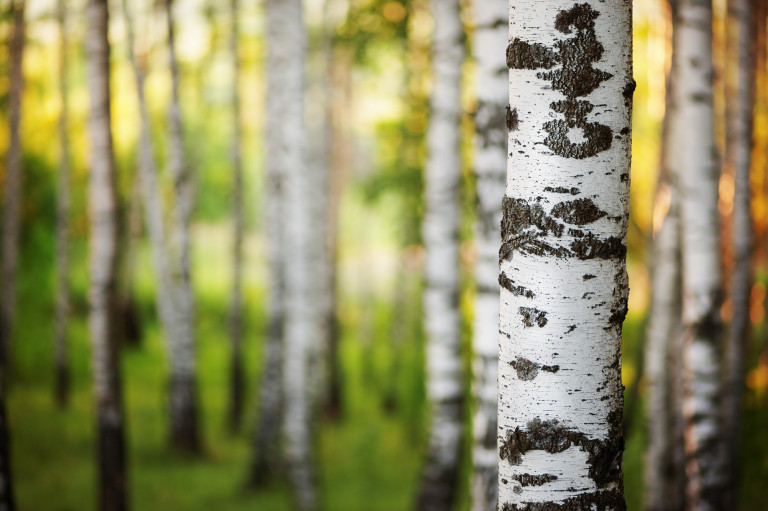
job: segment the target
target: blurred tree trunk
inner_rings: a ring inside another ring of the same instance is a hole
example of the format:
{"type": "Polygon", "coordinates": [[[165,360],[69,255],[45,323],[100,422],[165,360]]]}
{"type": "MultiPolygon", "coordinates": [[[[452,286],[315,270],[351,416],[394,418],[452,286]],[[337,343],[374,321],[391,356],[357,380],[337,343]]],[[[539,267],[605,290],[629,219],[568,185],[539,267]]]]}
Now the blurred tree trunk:
{"type": "Polygon", "coordinates": [[[61,407],[67,406],[69,398],[69,366],[67,358],[67,329],[69,309],[69,226],[70,204],[69,168],[70,154],[69,139],[67,130],[69,113],[68,104],[67,69],[67,41],[66,6],[64,0],[58,0],[57,13],[60,32],[59,73],[59,92],[61,103],[61,110],[59,120],[59,137],[60,147],[57,194],[56,251],[57,282],[54,343],[55,341],[55,358],[54,395],[56,403],[61,407]]]}
{"type": "Polygon", "coordinates": [[[473,332],[473,391],[476,407],[473,417],[473,454],[472,511],[496,511],[498,491],[497,442],[497,401],[499,286],[498,250],[500,242],[501,204],[505,189],[506,176],[507,134],[505,124],[505,114],[508,103],[508,75],[505,71],[505,50],[508,43],[508,3],[495,0],[477,0],[474,5],[475,23],[473,50],[476,63],[477,105],[475,116],[474,165],[477,199],[477,219],[475,230],[476,261],[474,271],[477,288],[475,296],[473,332]]]}
{"type": "Polygon", "coordinates": [[[737,509],[736,493],[739,479],[739,466],[741,398],[744,381],[744,359],[750,332],[750,299],[752,279],[751,262],[752,228],[750,179],[754,94],[753,29],[756,0],[728,0],[728,21],[730,32],[727,62],[733,66],[736,82],[735,94],[726,94],[726,135],[726,168],[734,177],[735,188],[731,229],[733,253],[733,268],[731,278],[731,299],[733,311],[729,332],[726,357],[727,368],[726,386],[723,407],[723,432],[725,441],[726,469],[729,479],[725,487],[725,509],[737,509]]]}
{"type": "Polygon", "coordinates": [[[458,235],[460,219],[459,189],[461,180],[460,135],[461,107],[460,91],[461,69],[464,57],[463,33],[459,0],[433,0],[432,5],[434,28],[432,39],[433,88],[431,98],[431,113],[427,136],[428,158],[425,169],[425,211],[422,231],[426,254],[425,265],[424,316],[426,335],[427,394],[431,413],[431,422],[426,457],[422,471],[417,506],[418,511],[448,511],[455,502],[461,456],[464,395],[462,378],[459,297],[459,244],[458,235]]]}
{"type": "Polygon", "coordinates": [[[99,510],[120,511],[128,508],[128,498],[119,353],[115,324],[116,302],[117,235],[117,206],[110,109],[110,72],[108,32],[108,6],[106,0],[90,0],[88,7],[88,31],[87,38],[89,87],[91,102],[90,133],[91,157],[91,172],[89,181],[88,202],[90,221],[90,307],[89,326],[92,348],[93,377],[96,400],[99,471],[99,510]]]}
{"type": "Polygon", "coordinates": [[[170,113],[170,159],[169,164],[174,183],[175,193],[173,230],[172,234],[174,258],[173,271],[175,308],[177,312],[177,336],[171,346],[171,366],[170,395],[171,444],[177,449],[188,452],[197,452],[201,449],[199,427],[197,385],[195,371],[196,362],[193,294],[190,276],[190,223],[194,199],[192,178],[185,152],[179,93],[179,73],[175,47],[173,11],[173,0],[166,0],[169,59],[172,82],[172,89],[170,113]]]}
{"type": "Polygon", "coordinates": [[[0,310],[0,360],[6,372],[11,368],[11,351],[16,309],[16,276],[18,256],[22,170],[22,152],[20,132],[22,94],[24,85],[23,72],[23,58],[25,42],[25,0],[11,0],[11,12],[13,19],[13,29],[8,48],[9,70],[8,110],[10,138],[8,148],[5,171],[2,246],[2,302],[0,310]]]}
{"type": "MultiPolygon", "coordinates": [[[[136,80],[140,119],[139,160],[139,178],[144,203],[145,219],[152,250],[153,263],[156,275],[157,303],[158,314],[164,331],[169,360],[174,375],[178,366],[188,363],[188,359],[176,358],[187,353],[178,348],[179,339],[184,339],[188,331],[179,307],[179,297],[181,292],[178,279],[173,279],[172,268],[166,238],[163,214],[163,207],[158,180],[158,174],[154,160],[149,116],[144,93],[145,74],[140,59],[146,62],[146,56],[136,56],[134,49],[134,33],[133,20],[129,10],[127,0],[123,0],[123,9],[127,24],[129,53],[136,80]]],[[[172,422],[174,417],[172,405],[171,416],[172,422]]],[[[171,387],[172,399],[175,388],[171,387]]]]}
{"type": "Polygon", "coordinates": [[[676,60],[679,64],[679,76],[684,77],[674,85],[675,104],[680,110],[679,138],[675,145],[680,154],[683,291],[683,351],[684,396],[682,405],[685,419],[686,483],[686,505],[691,509],[723,509],[723,494],[725,479],[722,445],[723,441],[719,411],[720,342],[721,330],[720,306],[722,289],[719,250],[718,183],[717,149],[714,136],[712,37],[712,3],[695,0],[680,0],[676,28],[680,35],[676,60]]]}
{"type": "Polygon", "coordinates": [[[141,224],[142,220],[141,209],[142,193],[140,179],[134,176],[132,180],[131,189],[128,206],[128,210],[122,242],[122,278],[119,304],[120,308],[119,313],[120,318],[121,338],[123,343],[135,348],[140,347],[143,336],[143,328],[141,314],[135,291],[136,261],[136,256],[140,248],[142,232],[141,224]]]}
{"type": "MultiPolygon", "coordinates": [[[[681,389],[677,388],[679,380],[674,376],[679,368],[674,360],[680,357],[676,349],[681,327],[681,272],[678,173],[674,129],[680,122],[675,102],[673,89],[680,80],[676,49],[680,32],[673,27],[673,60],[667,81],[665,117],[662,125],[661,156],[658,182],[654,207],[654,238],[652,244],[652,293],[646,337],[646,381],[648,386],[647,413],[648,437],[645,466],[645,508],[649,511],[682,511],[684,503],[684,488],[679,482],[684,467],[677,464],[677,451],[683,447],[675,435],[681,389]]],[[[673,21],[676,13],[676,0],[669,0],[673,21]]]]}
{"type": "Polygon", "coordinates": [[[285,443],[285,454],[297,509],[304,511],[317,509],[312,440],[312,407],[310,401],[310,358],[318,341],[318,308],[313,302],[313,259],[318,257],[318,247],[313,245],[312,227],[314,180],[310,173],[318,171],[306,162],[304,104],[306,53],[306,36],[302,4],[300,0],[268,0],[266,4],[267,48],[267,134],[268,174],[275,166],[283,176],[283,222],[285,257],[291,264],[284,269],[285,298],[284,345],[282,373],[283,393],[283,436],[285,443]]]}
{"type": "Polygon", "coordinates": [[[624,446],[622,427],[621,334],[627,307],[626,237],[628,222],[632,97],[635,85],[632,76],[632,1],[605,2],[593,0],[562,10],[562,2],[510,0],[510,43],[506,55],[510,70],[509,151],[507,191],[503,201],[499,354],[499,504],[501,510],[544,509],[596,509],[627,510],[623,493],[622,455],[624,446]]]}
{"type": "Polygon", "coordinates": [[[243,309],[242,296],[243,262],[243,238],[244,226],[242,192],[243,180],[241,146],[242,130],[240,120],[240,112],[241,106],[239,89],[240,75],[238,9],[238,0],[231,0],[231,16],[230,49],[234,72],[232,88],[233,135],[231,151],[233,178],[232,201],[234,229],[233,258],[233,284],[230,301],[230,334],[232,346],[230,384],[230,411],[229,420],[232,431],[239,431],[242,420],[244,395],[244,375],[242,350],[243,322],[242,313],[243,309]]]}

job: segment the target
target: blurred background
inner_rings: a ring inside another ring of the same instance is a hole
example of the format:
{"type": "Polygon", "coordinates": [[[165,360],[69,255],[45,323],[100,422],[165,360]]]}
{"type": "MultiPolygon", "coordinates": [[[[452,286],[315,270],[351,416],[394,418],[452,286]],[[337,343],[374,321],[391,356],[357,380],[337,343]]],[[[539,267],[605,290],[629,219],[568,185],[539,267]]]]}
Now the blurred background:
{"type": "MultiPolygon", "coordinates": [[[[328,0],[305,0],[308,56],[307,123],[310,154],[317,154],[324,113],[320,78],[332,84],[338,192],[337,298],[341,405],[335,414],[319,414],[316,421],[319,494],[325,509],[335,511],[407,510],[413,506],[425,444],[424,334],[421,318],[421,223],[425,134],[429,114],[431,17],[428,0],[328,0]],[[332,47],[332,66],[326,61],[328,40],[332,47]]],[[[247,488],[264,353],[268,276],[264,218],[265,23],[263,1],[242,0],[238,16],[241,72],[240,80],[245,219],[243,291],[244,415],[237,428],[230,423],[230,345],[228,325],[232,272],[231,88],[234,75],[229,37],[232,30],[228,1],[177,0],[175,10],[181,98],[188,159],[194,176],[195,204],[192,220],[192,280],[195,299],[202,455],[181,455],[168,449],[166,358],[156,311],[155,277],[136,193],[139,132],[138,104],[122,6],[110,3],[110,27],[113,131],[124,248],[134,254],[133,276],[125,281],[130,311],[122,352],[131,506],[142,511],[211,509],[276,511],[290,509],[290,488],[279,481],[254,491],[247,488]]],[[[88,333],[87,188],[89,161],[85,0],[67,0],[67,70],[71,159],[70,271],[71,308],[67,326],[71,378],[69,406],[57,407],[54,400],[55,235],[60,97],[58,92],[59,30],[55,0],[27,0],[21,135],[23,153],[23,180],[14,361],[6,388],[18,509],[62,511],[95,509],[95,428],[88,333]]],[[[634,0],[634,63],[635,81],[631,205],[628,262],[631,292],[624,332],[623,380],[626,387],[625,487],[629,510],[642,509],[644,432],[643,339],[650,296],[648,247],[657,222],[654,204],[671,30],[668,9],[664,0],[634,0]]],[[[751,294],[752,341],[748,352],[742,431],[741,509],[764,509],[768,494],[768,350],[765,321],[768,203],[768,89],[763,62],[758,82],[752,173],[755,244],[755,279],[751,294]]],[[[164,7],[151,0],[131,0],[138,50],[147,73],[146,92],[157,162],[166,161],[171,84],[164,7]]],[[[468,57],[463,68],[462,308],[465,375],[471,374],[471,342],[474,197],[471,158],[475,99],[473,62],[468,57]]],[[[0,52],[0,155],[8,151],[8,51],[0,52]]],[[[726,173],[720,180],[720,209],[726,229],[733,204],[733,178],[726,173]]],[[[469,509],[470,446],[468,441],[458,509],[469,509]]],[[[0,36],[6,47],[13,29],[10,1],[1,2],[0,36]]],[[[725,1],[715,0],[715,39],[725,35],[725,1]]],[[[463,0],[462,18],[471,44],[473,21],[472,1],[463,0]]],[[[160,188],[165,197],[171,195],[174,183],[160,164],[160,188]]],[[[723,79],[724,54],[716,52],[717,81],[723,79]]],[[[723,93],[715,98],[718,114],[724,113],[723,93]]],[[[730,306],[727,299],[722,310],[727,320],[730,306]]],[[[717,132],[722,151],[726,136],[717,132]]]]}

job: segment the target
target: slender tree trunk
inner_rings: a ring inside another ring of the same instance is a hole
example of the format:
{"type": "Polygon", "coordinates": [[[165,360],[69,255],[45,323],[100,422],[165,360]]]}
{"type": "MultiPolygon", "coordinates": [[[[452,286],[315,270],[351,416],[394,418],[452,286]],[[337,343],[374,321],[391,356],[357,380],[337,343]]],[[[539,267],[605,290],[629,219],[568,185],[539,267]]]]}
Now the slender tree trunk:
{"type": "Polygon", "coordinates": [[[311,187],[314,180],[308,173],[315,172],[306,162],[305,145],[304,95],[306,56],[306,35],[301,0],[268,0],[266,6],[267,36],[267,137],[268,166],[279,167],[284,176],[284,210],[285,255],[290,258],[291,266],[285,268],[285,341],[282,372],[284,389],[283,412],[283,431],[289,479],[293,487],[297,508],[302,511],[316,509],[317,501],[312,453],[312,443],[310,389],[310,358],[318,341],[318,308],[312,302],[312,259],[318,257],[319,248],[312,245],[313,236],[311,232],[313,208],[311,195],[316,192],[311,187]]]}
{"type": "Polygon", "coordinates": [[[89,325],[92,348],[93,377],[96,399],[99,472],[99,510],[120,511],[128,509],[128,500],[124,434],[123,407],[121,389],[119,354],[115,325],[117,249],[117,207],[110,110],[110,78],[108,30],[108,6],[106,0],[90,0],[88,7],[88,64],[91,105],[90,129],[91,155],[91,170],[88,195],[91,235],[90,248],[90,308],[89,325]]]}
{"type": "Polygon", "coordinates": [[[431,422],[425,462],[422,471],[417,507],[419,511],[448,511],[455,501],[461,453],[464,396],[461,369],[460,311],[458,306],[459,288],[459,253],[458,232],[460,220],[459,189],[461,180],[460,145],[460,129],[461,111],[460,88],[461,68],[464,58],[463,31],[458,0],[433,0],[432,7],[434,26],[432,49],[433,88],[431,99],[432,108],[427,138],[428,159],[425,170],[425,213],[422,230],[426,254],[425,266],[424,317],[427,339],[427,394],[431,412],[431,422]]]}
{"type": "Polygon", "coordinates": [[[59,76],[59,90],[61,101],[61,111],[59,119],[59,136],[60,146],[57,199],[56,250],[57,284],[54,340],[55,344],[54,395],[56,403],[61,407],[67,406],[69,395],[69,366],[67,358],[67,328],[69,309],[69,235],[70,196],[69,175],[69,165],[70,153],[67,127],[68,123],[67,44],[66,6],[64,0],[59,0],[57,13],[60,30],[59,76]]]}
{"type": "Polygon", "coordinates": [[[475,24],[473,53],[476,61],[477,105],[475,116],[474,167],[477,195],[477,222],[475,230],[475,243],[477,255],[474,274],[477,285],[474,308],[473,343],[473,392],[476,405],[473,416],[473,451],[472,511],[495,511],[497,507],[498,487],[497,444],[497,401],[499,286],[498,246],[500,238],[501,204],[505,189],[507,146],[507,135],[505,127],[505,113],[508,102],[508,75],[505,71],[504,55],[508,37],[508,3],[495,0],[478,0],[474,4],[475,24]]]}
{"type": "MultiPolygon", "coordinates": [[[[660,226],[654,225],[654,235],[652,257],[652,294],[646,338],[646,381],[648,386],[647,411],[648,438],[645,462],[645,508],[649,511],[682,511],[684,496],[677,481],[677,473],[682,467],[676,465],[676,451],[680,445],[674,435],[676,418],[674,395],[680,395],[676,388],[671,355],[680,335],[681,285],[680,235],[678,178],[679,170],[675,164],[674,128],[679,122],[677,116],[679,112],[673,100],[674,94],[672,89],[681,78],[677,73],[678,64],[674,62],[667,81],[666,107],[662,130],[661,164],[654,208],[654,223],[658,214],[663,215],[660,226]]],[[[678,30],[673,33],[673,48],[677,47],[678,30]]],[[[674,0],[670,4],[674,12],[674,0]]]]}
{"type": "Polygon", "coordinates": [[[680,153],[683,283],[683,328],[684,350],[683,357],[684,387],[683,412],[685,417],[686,483],[686,508],[693,510],[723,509],[723,485],[725,479],[718,397],[719,392],[721,319],[720,314],[721,288],[721,271],[719,254],[718,173],[717,151],[714,136],[712,38],[712,3],[693,0],[680,0],[676,28],[680,33],[678,52],[679,76],[684,77],[675,84],[675,102],[680,111],[679,139],[675,146],[680,153]]]}
{"type": "Polygon", "coordinates": [[[192,178],[185,153],[179,94],[179,72],[175,49],[173,9],[173,0],[166,0],[169,58],[172,82],[172,91],[170,113],[170,167],[175,189],[173,243],[175,260],[173,265],[174,299],[178,324],[176,330],[177,336],[172,345],[170,392],[171,443],[177,449],[188,452],[197,452],[201,449],[199,427],[197,387],[195,371],[196,362],[193,295],[190,276],[190,223],[194,199],[192,178]]]}
{"type": "Polygon", "coordinates": [[[754,95],[753,56],[753,0],[729,0],[728,5],[728,20],[734,35],[728,40],[733,42],[728,59],[736,69],[736,86],[735,95],[726,97],[727,116],[726,166],[734,175],[735,188],[731,229],[733,253],[733,268],[731,278],[731,299],[733,308],[726,353],[727,375],[723,406],[723,428],[725,443],[725,465],[729,480],[725,487],[725,498],[724,505],[726,509],[737,509],[737,492],[739,477],[739,466],[741,398],[744,381],[744,359],[750,332],[750,299],[752,279],[751,260],[752,229],[750,179],[754,95]]]}
{"type": "Polygon", "coordinates": [[[4,193],[3,227],[2,238],[2,302],[0,309],[0,362],[7,372],[11,366],[11,351],[14,326],[16,298],[16,275],[18,256],[22,170],[22,154],[20,130],[21,116],[21,100],[24,83],[23,76],[23,57],[25,41],[25,0],[11,0],[11,9],[13,20],[13,31],[8,45],[9,59],[9,72],[10,80],[8,98],[8,109],[10,138],[6,162],[5,181],[3,185],[4,193]]]}
{"type": "MultiPolygon", "coordinates": [[[[171,393],[171,417],[173,445],[179,447],[177,432],[179,428],[175,421],[179,416],[173,404],[188,403],[185,399],[174,400],[174,393],[180,389],[172,384],[178,374],[189,374],[190,367],[194,369],[188,357],[188,351],[179,346],[189,333],[188,325],[183,316],[179,298],[181,294],[180,281],[174,278],[166,238],[163,215],[163,208],[158,181],[158,175],[154,160],[148,113],[144,92],[144,71],[138,63],[134,50],[134,34],[132,18],[128,9],[127,0],[123,0],[123,8],[128,28],[128,40],[129,52],[136,80],[140,118],[139,163],[139,176],[144,204],[146,225],[152,248],[153,263],[157,278],[157,301],[158,315],[164,330],[172,378],[171,393]]],[[[188,436],[183,437],[188,440],[188,436]]]]}
{"type": "Polygon", "coordinates": [[[120,317],[121,339],[123,343],[135,348],[141,346],[143,331],[142,320],[137,301],[134,284],[136,272],[136,255],[140,247],[142,232],[142,219],[141,210],[142,194],[140,178],[133,177],[125,227],[123,246],[121,296],[119,300],[120,308],[120,317]]]}
{"type": "Polygon", "coordinates": [[[233,136],[231,152],[233,172],[232,202],[234,226],[233,263],[233,285],[230,302],[230,335],[232,343],[230,385],[230,426],[233,431],[239,430],[242,421],[244,394],[244,376],[242,350],[242,335],[243,327],[242,312],[243,238],[244,226],[242,196],[243,177],[241,147],[242,130],[240,120],[240,96],[239,92],[240,72],[238,12],[238,0],[231,0],[231,29],[230,50],[233,61],[234,74],[232,88],[233,136]]]}
{"type": "Polygon", "coordinates": [[[632,97],[635,85],[632,76],[632,3],[628,0],[609,2],[595,0],[569,5],[550,0],[534,2],[510,0],[510,43],[506,54],[510,70],[509,151],[507,188],[503,203],[499,356],[499,510],[625,510],[622,475],[623,435],[622,431],[621,330],[627,307],[626,237],[628,216],[632,97]]]}

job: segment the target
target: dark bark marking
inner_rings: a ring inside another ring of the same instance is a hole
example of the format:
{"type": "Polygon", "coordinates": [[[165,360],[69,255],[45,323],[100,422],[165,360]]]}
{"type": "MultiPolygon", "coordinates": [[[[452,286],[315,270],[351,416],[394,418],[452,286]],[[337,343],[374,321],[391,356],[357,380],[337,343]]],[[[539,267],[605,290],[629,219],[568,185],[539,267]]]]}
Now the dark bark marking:
{"type": "Polygon", "coordinates": [[[622,94],[625,100],[625,106],[630,106],[632,102],[633,96],[637,86],[636,82],[633,78],[631,81],[626,84],[623,90],[622,94]]]}
{"type": "Polygon", "coordinates": [[[506,114],[506,124],[509,131],[517,131],[519,122],[517,108],[511,108],[507,105],[506,114]]]}
{"type": "Polygon", "coordinates": [[[599,239],[591,233],[589,233],[581,239],[574,240],[570,246],[573,253],[580,259],[606,259],[623,258],[626,254],[626,247],[621,238],[615,237],[610,237],[604,240],[599,239]]]}
{"type": "Polygon", "coordinates": [[[516,296],[523,296],[530,299],[534,298],[534,293],[528,289],[523,286],[515,285],[514,281],[508,278],[504,272],[501,272],[498,279],[500,286],[507,290],[516,296]]]}
{"type": "Polygon", "coordinates": [[[591,199],[585,198],[572,201],[562,202],[554,206],[551,213],[554,217],[559,218],[568,223],[581,226],[591,223],[607,215],[607,213],[599,209],[591,199]]]}
{"type": "Polygon", "coordinates": [[[535,322],[541,329],[546,325],[548,321],[546,318],[547,312],[538,310],[537,308],[521,307],[518,310],[519,314],[521,314],[523,323],[526,327],[533,327],[535,322]]]}
{"type": "Polygon", "coordinates": [[[596,278],[596,275],[590,274],[586,274],[584,275],[583,276],[583,280],[585,281],[596,278]]]}
{"type": "Polygon", "coordinates": [[[506,52],[507,66],[511,69],[550,69],[558,63],[557,55],[547,46],[537,43],[530,44],[516,37],[509,45],[506,52]]]}
{"type": "Polygon", "coordinates": [[[568,188],[566,187],[545,187],[544,191],[554,193],[563,193],[567,194],[576,195],[580,193],[580,189],[575,187],[568,188]]]}
{"type": "Polygon", "coordinates": [[[521,487],[532,486],[541,486],[550,482],[557,480],[559,478],[553,474],[539,474],[535,475],[527,473],[518,475],[514,475],[513,479],[520,483],[521,487]]]}
{"type": "Polygon", "coordinates": [[[560,370],[560,366],[558,365],[551,365],[553,366],[547,365],[543,365],[542,367],[541,365],[541,370],[547,372],[556,373],[560,370]]]}
{"type": "Polygon", "coordinates": [[[516,357],[516,359],[508,363],[516,371],[519,379],[525,381],[530,381],[536,378],[541,367],[541,365],[531,361],[531,360],[521,357],[516,357]]]}

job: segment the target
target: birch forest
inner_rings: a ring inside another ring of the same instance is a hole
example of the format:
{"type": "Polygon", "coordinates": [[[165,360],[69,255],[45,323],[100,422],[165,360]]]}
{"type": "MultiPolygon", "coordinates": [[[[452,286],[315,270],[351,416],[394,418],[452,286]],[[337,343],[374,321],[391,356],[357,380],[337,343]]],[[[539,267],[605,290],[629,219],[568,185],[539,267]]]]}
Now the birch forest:
{"type": "Polygon", "coordinates": [[[765,511],[768,501],[768,0],[0,0],[0,511],[765,511]]]}

